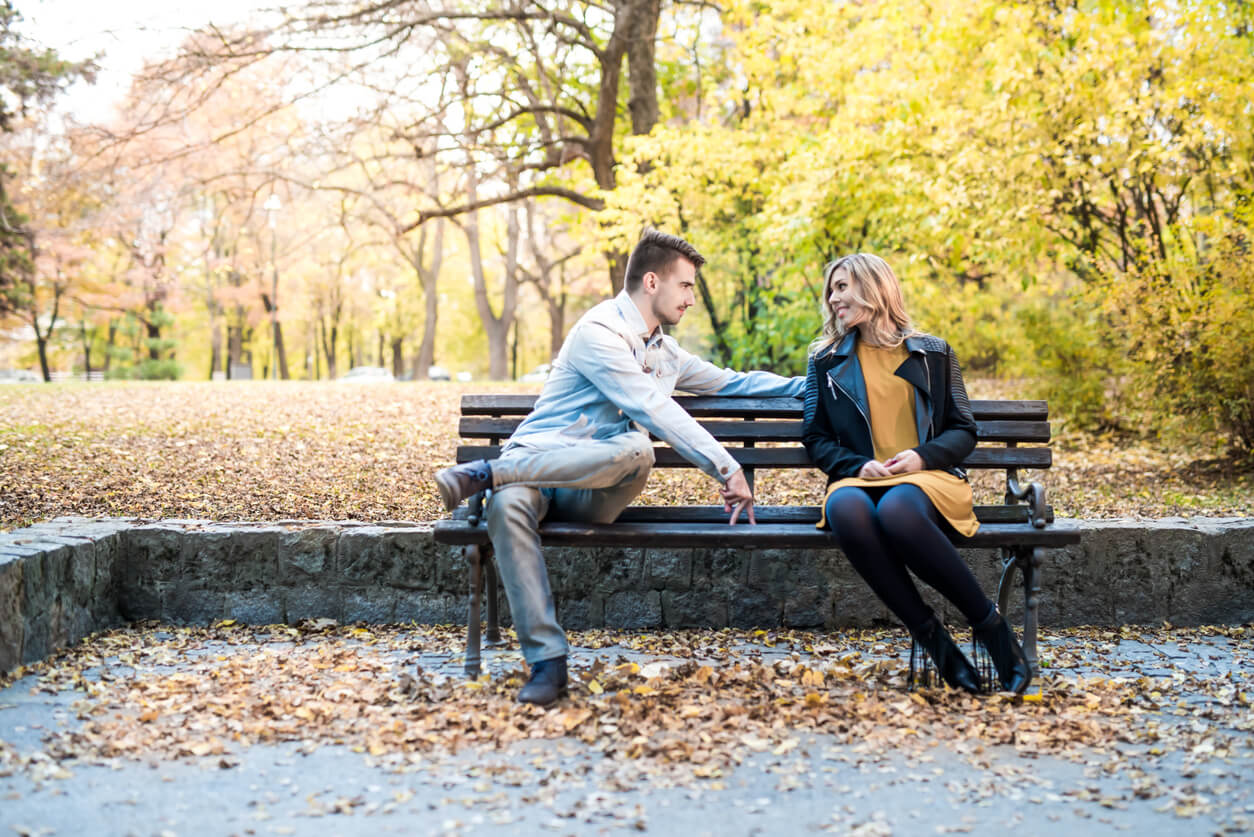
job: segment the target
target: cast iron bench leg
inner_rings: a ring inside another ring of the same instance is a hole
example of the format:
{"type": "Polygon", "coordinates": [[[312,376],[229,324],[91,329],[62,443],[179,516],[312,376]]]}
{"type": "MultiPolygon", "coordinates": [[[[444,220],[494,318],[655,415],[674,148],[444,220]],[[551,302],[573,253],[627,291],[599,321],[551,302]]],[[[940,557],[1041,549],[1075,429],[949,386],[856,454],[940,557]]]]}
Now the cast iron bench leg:
{"type": "Polygon", "coordinates": [[[1018,556],[1015,549],[1003,547],[1000,550],[1003,569],[999,582],[997,604],[999,610],[1003,616],[1008,612],[1010,597],[1013,590],[1014,573],[1017,568],[1018,556]]]}
{"type": "Polygon", "coordinates": [[[468,626],[464,668],[465,675],[470,678],[477,678],[481,670],[480,660],[481,644],[480,638],[481,624],[481,595],[483,587],[483,559],[480,546],[467,546],[464,555],[470,563],[470,611],[468,619],[468,626]]]}
{"type": "Polygon", "coordinates": [[[491,547],[485,547],[483,551],[484,579],[487,595],[487,617],[486,642],[490,645],[498,645],[502,643],[499,624],[498,578],[491,547]]]}
{"type": "Polygon", "coordinates": [[[1025,607],[1023,644],[1026,656],[1034,677],[1038,677],[1040,673],[1037,643],[1037,635],[1041,586],[1040,582],[1042,558],[1042,549],[1038,547],[1029,547],[1021,550],[1022,560],[1021,565],[1024,575],[1025,607]]]}

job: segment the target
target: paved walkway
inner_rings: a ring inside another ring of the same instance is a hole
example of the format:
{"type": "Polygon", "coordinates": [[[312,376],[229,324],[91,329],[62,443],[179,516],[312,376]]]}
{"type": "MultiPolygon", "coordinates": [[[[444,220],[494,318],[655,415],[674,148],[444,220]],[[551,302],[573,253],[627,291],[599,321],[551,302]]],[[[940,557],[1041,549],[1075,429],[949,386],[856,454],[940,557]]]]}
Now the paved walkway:
{"type": "MultiPolygon", "coordinates": [[[[871,747],[845,737],[806,730],[785,747],[746,747],[742,763],[700,780],[653,759],[625,760],[576,737],[521,741],[501,751],[472,746],[455,753],[370,754],[328,741],[263,744],[200,757],[53,761],[43,756],[52,734],[71,732],[84,724],[83,692],[56,688],[49,673],[27,675],[0,692],[0,786],[0,832],[61,835],[482,834],[595,834],[636,832],[687,837],[825,832],[868,835],[1068,831],[1072,834],[1206,834],[1254,832],[1254,744],[1248,700],[1252,640],[1186,632],[1167,637],[1046,635],[1042,655],[1070,682],[1092,677],[1138,679],[1151,694],[1187,679],[1192,686],[1143,723],[1214,728],[1216,739],[1193,737],[1190,751],[1173,751],[1143,740],[1027,758],[1011,746],[983,746],[970,739],[902,750],[871,747]],[[1198,683],[1237,683],[1237,705],[1227,706],[1208,689],[1192,691],[1198,683]]],[[[579,664],[678,665],[683,659],[628,643],[577,651],[579,664]]],[[[417,648],[386,650],[399,673],[420,665],[438,679],[458,680],[461,662],[454,653],[417,648]]],[[[794,657],[797,642],[749,643],[732,648],[731,655],[770,663],[794,657]]],[[[225,649],[210,642],[192,652],[167,655],[161,669],[178,673],[199,655],[222,660],[225,649]]],[[[81,670],[87,681],[114,676],[136,664],[123,652],[81,670]]],[[[489,675],[506,678],[518,665],[517,651],[487,651],[489,675]]],[[[233,653],[261,654],[262,645],[232,644],[233,653]]]]}

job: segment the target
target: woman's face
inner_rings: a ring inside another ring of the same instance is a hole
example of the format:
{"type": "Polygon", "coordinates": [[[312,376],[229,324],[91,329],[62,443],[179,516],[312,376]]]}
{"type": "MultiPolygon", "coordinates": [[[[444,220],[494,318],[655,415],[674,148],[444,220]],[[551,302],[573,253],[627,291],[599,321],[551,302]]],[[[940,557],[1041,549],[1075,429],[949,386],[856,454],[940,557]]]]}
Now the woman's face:
{"type": "Polygon", "coordinates": [[[856,300],[855,281],[843,266],[834,272],[830,281],[828,302],[836,318],[846,329],[850,329],[867,320],[870,313],[869,308],[856,300]]]}

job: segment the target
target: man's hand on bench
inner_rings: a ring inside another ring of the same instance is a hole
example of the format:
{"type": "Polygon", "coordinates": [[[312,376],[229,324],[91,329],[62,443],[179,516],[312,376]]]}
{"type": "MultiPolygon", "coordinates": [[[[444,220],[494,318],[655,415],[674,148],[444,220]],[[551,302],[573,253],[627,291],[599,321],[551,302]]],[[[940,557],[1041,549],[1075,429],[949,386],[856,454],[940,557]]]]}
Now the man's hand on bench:
{"type": "Polygon", "coordinates": [[[742,471],[738,471],[728,479],[726,485],[720,490],[725,504],[724,511],[730,514],[729,525],[735,525],[742,511],[746,511],[748,522],[755,525],[754,502],[752,491],[742,471]]]}

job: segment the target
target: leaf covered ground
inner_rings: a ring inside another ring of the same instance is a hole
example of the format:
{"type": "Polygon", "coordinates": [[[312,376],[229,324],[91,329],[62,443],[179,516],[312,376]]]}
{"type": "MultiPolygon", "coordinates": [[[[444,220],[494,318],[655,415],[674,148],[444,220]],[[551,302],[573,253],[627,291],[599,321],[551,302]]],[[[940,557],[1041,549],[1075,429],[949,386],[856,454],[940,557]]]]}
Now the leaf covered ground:
{"type": "MultiPolygon", "coordinates": [[[[534,391],[534,387],[490,383],[362,385],[290,382],[235,382],[231,383],[127,383],[0,386],[0,528],[13,528],[62,515],[239,520],[313,519],[432,520],[445,515],[430,475],[453,460],[460,395],[471,392],[534,391]]],[[[1254,508],[1254,465],[1218,457],[1213,446],[1166,446],[1064,431],[1056,423],[1055,466],[1046,474],[1026,474],[1043,480],[1060,517],[1245,516],[1254,508]]],[[[759,474],[759,503],[817,503],[823,479],[814,471],[759,474]]],[[[715,502],[714,484],[696,473],[656,472],[641,502],[715,502]]],[[[996,473],[977,473],[974,482],[978,500],[996,501],[1002,489],[996,473]]],[[[1012,385],[980,380],[971,382],[972,397],[1016,397],[1012,385]]]]}
{"type": "MultiPolygon", "coordinates": [[[[43,782],[70,778],[76,764],[192,759],[230,770],[250,747],[287,742],[308,753],[325,746],[347,746],[393,772],[434,765],[456,751],[503,752],[524,741],[563,741],[602,757],[595,783],[602,789],[685,787],[722,791],[745,758],[771,757],[781,795],[818,780],[811,768],[815,740],[835,759],[859,762],[904,756],[924,779],[935,753],[955,753],[999,794],[1008,780],[1027,802],[1058,795],[1117,811],[1145,799],[1170,818],[1210,817],[1234,832],[1254,826],[1250,812],[1225,806],[1233,781],[1254,760],[1250,681],[1254,636],[1249,628],[1042,631],[1046,668],[1043,691],[1031,699],[904,688],[908,653],[899,631],[798,632],[784,631],[571,632],[576,652],[571,695],[549,710],[517,705],[513,697],[525,674],[516,650],[489,652],[490,673],[470,682],[459,675],[462,629],[436,626],[342,626],[320,619],[295,626],[244,627],[227,621],[204,629],[140,625],[103,633],[13,676],[33,692],[75,694],[71,717],[46,729],[39,752],[22,751],[0,740],[0,776],[21,772],[43,782]],[[1059,788],[1033,768],[1033,759],[1063,759],[1119,781],[1118,792],[1098,791],[1096,784],[1059,788]]],[[[542,786],[548,781],[506,761],[491,782],[542,786]]],[[[982,779],[971,787],[973,804],[985,790],[982,779]]]]}

